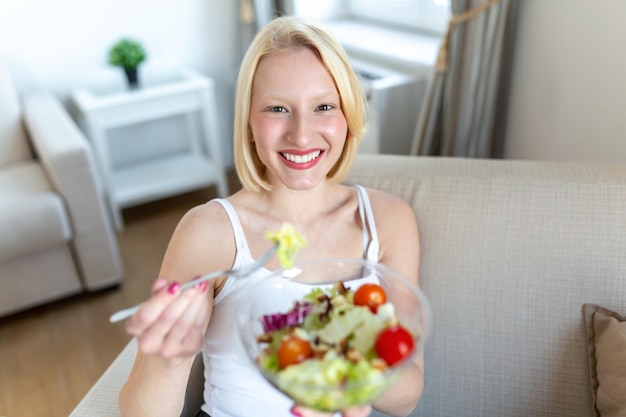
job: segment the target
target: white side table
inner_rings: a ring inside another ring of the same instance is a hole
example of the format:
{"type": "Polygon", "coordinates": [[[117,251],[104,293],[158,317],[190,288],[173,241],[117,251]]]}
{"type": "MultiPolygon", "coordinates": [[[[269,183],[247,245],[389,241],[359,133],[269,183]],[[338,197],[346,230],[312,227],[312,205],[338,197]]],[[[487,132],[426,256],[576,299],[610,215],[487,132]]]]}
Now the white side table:
{"type": "Polygon", "coordinates": [[[141,89],[129,90],[121,78],[80,88],[72,92],[72,99],[78,111],[79,123],[91,141],[102,172],[103,179],[116,228],[119,232],[123,227],[121,209],[216,184],[219,197],[226,197],[228,193],[226,177],[222,164],[219,144],[217,108],[213,80],[190,71],[182,69],[159,74],[141,73],[141,89]],[[186,154],[178,152],[116,168],[111,160],[107,131],[111,129],[178,115],[185,116],[189,135],[189,150],[186,154]],[[199,111],[202,131],[198,132],[195,116],[199,111]],[[206,141],[203,148],[202,138],[206,141]]]}

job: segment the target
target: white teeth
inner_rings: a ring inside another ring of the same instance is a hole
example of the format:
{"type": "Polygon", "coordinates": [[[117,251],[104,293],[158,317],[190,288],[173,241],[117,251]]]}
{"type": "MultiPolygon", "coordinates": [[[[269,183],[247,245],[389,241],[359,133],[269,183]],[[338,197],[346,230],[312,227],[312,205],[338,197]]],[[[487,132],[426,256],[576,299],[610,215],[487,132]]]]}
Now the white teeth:
{"type": "Polygon", "coordinates": [[[322,151],[318,150],[305,155],[295,155],[287,153],[282,153],[282,154],[285,158],[286,159],[292,162],[298,163],[306,163],[317,158],[320,154],[321,152],[322,151]]]}

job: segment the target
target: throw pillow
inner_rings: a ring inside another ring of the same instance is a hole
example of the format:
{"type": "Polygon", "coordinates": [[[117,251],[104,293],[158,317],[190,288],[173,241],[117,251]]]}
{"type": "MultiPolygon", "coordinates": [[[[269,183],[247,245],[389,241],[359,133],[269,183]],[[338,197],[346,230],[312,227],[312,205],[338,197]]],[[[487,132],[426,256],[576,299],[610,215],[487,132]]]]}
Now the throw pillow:
{"type": "Polygon", "coordinates": [[[594,417],[611,417],[626,416],[626,317],[608,309],[590,304],[584,304],[583,309],[587,337],[588,359],[591,379],[593,402],[594,417]]]}

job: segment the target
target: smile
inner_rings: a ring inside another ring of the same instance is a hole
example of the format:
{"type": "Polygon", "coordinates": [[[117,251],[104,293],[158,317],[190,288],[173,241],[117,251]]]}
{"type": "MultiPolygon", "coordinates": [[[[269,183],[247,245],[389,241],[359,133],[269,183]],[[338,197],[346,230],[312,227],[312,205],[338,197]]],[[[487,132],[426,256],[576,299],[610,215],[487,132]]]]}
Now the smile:
{"type": "Polygon", "coordinates": [[[321,152],[319,149],[310,153],[303,155],[297,155],[285,152],[281,152],[281,155],[287,160],[294,163],[301,164],[307,163],[312,161],[316,159],[320,156],[321,152]]]}

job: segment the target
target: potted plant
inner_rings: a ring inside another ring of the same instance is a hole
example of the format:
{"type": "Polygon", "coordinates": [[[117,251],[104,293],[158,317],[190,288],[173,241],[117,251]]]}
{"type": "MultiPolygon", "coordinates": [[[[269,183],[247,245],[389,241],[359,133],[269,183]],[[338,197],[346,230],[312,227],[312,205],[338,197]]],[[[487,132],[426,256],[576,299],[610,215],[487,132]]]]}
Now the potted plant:
{"type": "Polygon", "coordinates": [[[140,43],[135,40],[127,38],[122,38],[112,46],[109,52],[108,61],[111,65],[122,67],[125,72],[130,88],[137,88],[139,84],[138,79],[138,67],[146,58],[146,52],[140,43]]]}

